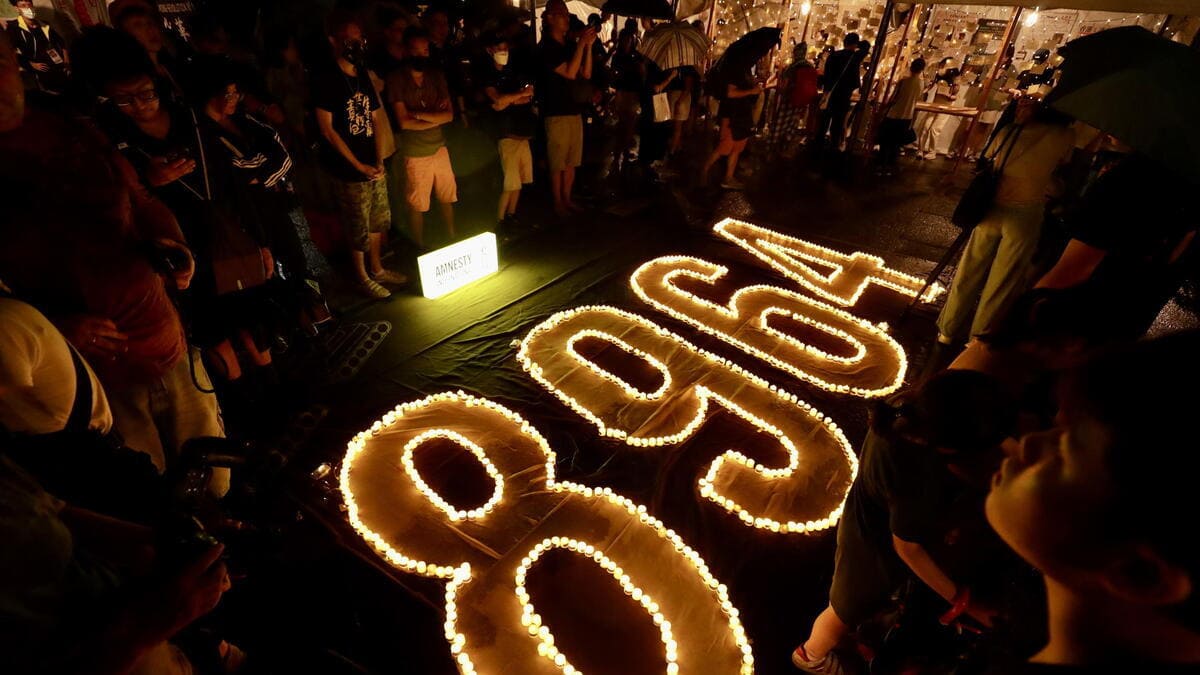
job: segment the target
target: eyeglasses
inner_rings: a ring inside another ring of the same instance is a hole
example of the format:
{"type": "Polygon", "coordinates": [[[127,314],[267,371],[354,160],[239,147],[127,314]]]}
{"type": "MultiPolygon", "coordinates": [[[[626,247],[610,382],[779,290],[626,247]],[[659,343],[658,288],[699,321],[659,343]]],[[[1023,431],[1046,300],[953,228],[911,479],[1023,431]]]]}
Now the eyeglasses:
{"type": "Polygon", "coordinates": [[[226,101],[242,101],[244,98],[244,94],[240,92],[234,91],[236,92],[226,92],[223,96],[226,101]]]}
{"type": "Polygon", "coordinates": [[[137,92],[131,95],[117,95],[110,98],[115,105],[121,108],[127,108],[133,106],[136,102],[147,103],[151,103],[159,100],[159,96],[154,88],[137,92]]]}

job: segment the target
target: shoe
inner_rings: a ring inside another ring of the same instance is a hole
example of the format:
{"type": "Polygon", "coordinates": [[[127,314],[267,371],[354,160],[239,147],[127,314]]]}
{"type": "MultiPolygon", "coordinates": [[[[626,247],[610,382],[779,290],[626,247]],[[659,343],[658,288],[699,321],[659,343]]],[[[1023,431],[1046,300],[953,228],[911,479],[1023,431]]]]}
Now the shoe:
{"type": "Polygon", "coordinates": [[[390,297],[391,293],[385,288],[373,279],[368,278],[360,281],[358,285],[359,291],[366,296],[375,299],[385,299],[390,297]]]}
{"type": "Polygon", "coordinates": [[[385,269],[372,275],[373,280],[379,284],[398,285],[403,285],[408,283],[408,277],[401,273],[385,269]]]}
{"type": "Polygon", "coordinates": [[[795,667],[805,672],[821,675],[847,675],[847,672],[834,651],[828,652],[823,658],[816,660],[809,660],[804,652],[802,644],[792,652],[792,662],[795,667]]]}
{"type": "Polygon", "coordinates": [[[728,181],[722,181],[720,187],[727,190],[740,191],[745,189],[745,184],[737,179],[735,179],[728,181]]]}

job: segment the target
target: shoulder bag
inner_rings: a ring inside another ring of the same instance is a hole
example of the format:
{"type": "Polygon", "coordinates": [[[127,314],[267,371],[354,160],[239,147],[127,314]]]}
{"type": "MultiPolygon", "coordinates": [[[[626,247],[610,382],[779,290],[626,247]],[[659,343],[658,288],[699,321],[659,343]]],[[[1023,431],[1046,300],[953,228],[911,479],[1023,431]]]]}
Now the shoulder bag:
{"type": "Polygon", "coordinates": [[[1004,168],[1023,129],[1019,125],[1001,141],[996,153],[989,158],[987,151],[999,132],[990,139],[981,152],[976,168],[976,172],[960,199],[951,217],[951,222],[960,228],[969,229],[979,224],[993,206],[995,197],[1004,168]],[[1005,155],[998,166],[994,162],[1001,154],[1005,155]]]}

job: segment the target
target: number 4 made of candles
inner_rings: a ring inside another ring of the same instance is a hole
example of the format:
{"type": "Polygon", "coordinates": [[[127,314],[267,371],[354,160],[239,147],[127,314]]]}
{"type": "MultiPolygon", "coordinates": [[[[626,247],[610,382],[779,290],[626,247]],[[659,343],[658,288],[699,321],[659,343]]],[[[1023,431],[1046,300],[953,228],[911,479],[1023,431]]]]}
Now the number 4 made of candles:
{"type": "Polygon", "coordinates": [[[555,455],[541,434],[520,416],[494,402],[457,392],[440,394],[398,407],[351,441],[341,471],[341,488],[352,526],[383,557],[400,570],[446,580],[444,633],[461,673],[550,675],[578,673],[541,617],[525,582],[545,553],[559,548],[601,567],[652,620],[661,641],[666,675],[747,675],[753,671],[753,654],[726,587],[712,575],[703,559],[676,534],[639,505],[610,491],[555,480],[555,455]],[[421,475],[414,455],[446,446],[430,444],[436,439],[452,442],[473,455],[493,481],[494,489],[482,506],[462,511],[447,502],[421,475]]]}

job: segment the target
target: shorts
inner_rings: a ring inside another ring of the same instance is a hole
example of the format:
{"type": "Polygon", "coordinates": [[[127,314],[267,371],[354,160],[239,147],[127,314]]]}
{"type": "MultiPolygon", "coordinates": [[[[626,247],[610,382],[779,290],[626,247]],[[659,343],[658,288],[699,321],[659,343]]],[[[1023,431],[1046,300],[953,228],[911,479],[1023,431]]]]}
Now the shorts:
{"type": "Polygon", "coordinates": [[[406,194],[406,203],[417,212],[429,211],[431,194],[435,194],[438,203],[453,203],[457,201],[457,187],[447,147],[441,147],[432,155],[425,157],[405,157],[404,162],[407,181],[406,194]]]}
{"type": "Polygon", "coordinates": [[[732,122],[729,118],[723,118],[721,122],[720,135],[717,147],[717,152],[721,155],[728,155],[735,151],[740,152],[745,149],[748,141],[748,135],[739,139],[735,139],[732,122]]]}
{"type": "Polygon", "coordinates": [[[853,629],[891,606],[892,596],[908,577],[905,566],[891,547],[882,547],[866,538],[859,524],[860,514],[861,485],[856,480],[848,496],[844,512],[838,526],[834,573],[830,591],[830,604],[838,618],[853,629]]]}
{"type": "Polygon", "coordinates": [[[668,99],[672,113],[672,119],[675,121],[686,121],[690,118],[692,102],[692,92],[683,90],[673,90],[668,92],[668,99]]]}
{"type": "Polygon", "coordinates": [[[533,182],[533,163],[529,140],[525,139],[505,138],[499,140],[498,149],[503,172],[503,192],[511,192],[520,190],[523,184],[529,184],[533,182]]]}
{"type": "Polygon", "coordinates": [[[335,179],[331,180],[335,201],[352,249],[365,252],[369,247],[369,234],[386,232],[391,226],[391,213],[388,201],[387,181],[381,178],[376,180],[350,182],[335,179]]]}
{"type": "Polygon", "coordinates": [[[582,164],[583,144],[583,131],[582,116],[578,115],[561,115],[545,117],[545,125],[547,137],[547,151],[549,168],[551,172],[558,172],[570,167],[578,167],[582,164]]]}

